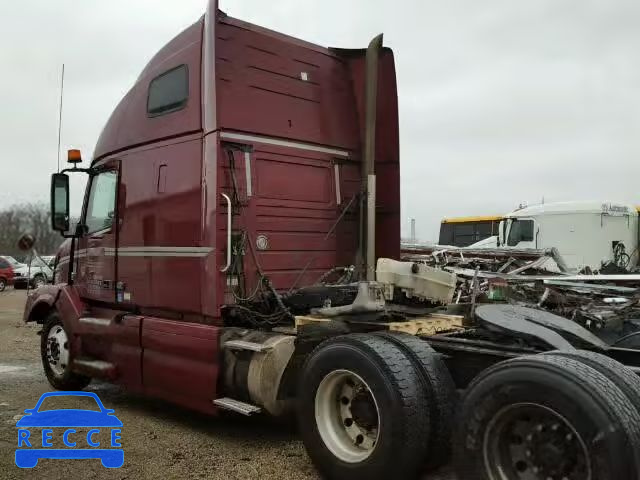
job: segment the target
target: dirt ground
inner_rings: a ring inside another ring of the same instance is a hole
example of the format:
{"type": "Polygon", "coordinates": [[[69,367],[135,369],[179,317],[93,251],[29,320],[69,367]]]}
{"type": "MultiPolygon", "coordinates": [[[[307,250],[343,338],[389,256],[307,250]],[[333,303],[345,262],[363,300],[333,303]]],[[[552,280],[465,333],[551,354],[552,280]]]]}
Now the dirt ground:
{"type": "MultiPolygon", "coordinates": [[[[183,478],[206,479],[286,478],[287,480],[319,478],[307,456],[294,428],[262,418],[246,418],[239,415],[228,415],[218,418],[207,417],[160,401],[132,395],[115,386],[94,381],[86,390],[97,393],[107,409],[112,407],[123,424],[122,439],[125,461],[121,469],[105,469],[98,460],[40,460],[35,469],[19,469],[14,462],[14,453],[17,443],[17,429],[15,424],[25,408],[32,408],[42,393],[52,390],[42,371],[39,355],[39,326],[22,324],[25,293],[10,288],[0,294],[0,479],[45,478],[49,480],[60,479],[162,479],[183,478]]],[[[430,476],[424,480],[453,480],[452,475],[445,473],[430,476]]]]}

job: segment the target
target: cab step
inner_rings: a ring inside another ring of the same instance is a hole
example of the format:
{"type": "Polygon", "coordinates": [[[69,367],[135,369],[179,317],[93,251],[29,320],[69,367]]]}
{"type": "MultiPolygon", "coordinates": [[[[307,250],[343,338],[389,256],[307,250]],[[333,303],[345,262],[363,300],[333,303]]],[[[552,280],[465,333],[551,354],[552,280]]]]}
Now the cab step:
{"type": "Polygon", "coordinates": [[[214,405],[224,409],[232,411],[248,416],[259,413],[261,412],[261,408],[257,406],[250,404],[237,400],[226,397],[213,400],[214,405]]]}
{"type": "Polygon", "coordinates": [[[241,340],[231,340],[227,341],[223,344],[223,348],[234,350],[247,350],[262,353],[271,350],[272,348],[271,346],[260,343],[252,342],[241,340]]]}
{"type": "Polygon", "coordinates": [[[71,365],[73,370],[91,377],[106,378],[116,378],[116,366],[112,363],[100,360],[82,358],[74,360],[71,365]]]}

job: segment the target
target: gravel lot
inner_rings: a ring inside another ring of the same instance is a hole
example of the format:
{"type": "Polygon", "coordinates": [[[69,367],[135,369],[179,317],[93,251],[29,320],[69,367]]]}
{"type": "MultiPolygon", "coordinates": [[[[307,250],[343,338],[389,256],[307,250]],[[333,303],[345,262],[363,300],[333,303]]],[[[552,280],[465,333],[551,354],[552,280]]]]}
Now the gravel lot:
{"type": "MultiPolygon", "coordinates": [[[[319,478],[293,428],[264,418],[247,418],[237,415],[229,415],[213,418],[188,411],[167,403],[132,395],[115,386],[94,381],[86,390],[98,393],[106,408],[113,408],[124,425],[122,429],[122,443],[125,454],[125,462],[122,468],[115,470],[102,467],[99,460],[41,460],[33,470],[22,470],[15,466],[14,457],[17,435],[15,424],[25,408],[32,408],[42,393],[52,391],[40,367],[38,326],[24,325],[21,320],[26,292],[9,289],[0,294],[0,479],[38,478],[55,479],[104,479],[223,478],[228,479],[265,478],[294,480],[319,478]]],[[[427,480],[453,480],[452,475],[445,473],[429,476],[427,480]]]]}

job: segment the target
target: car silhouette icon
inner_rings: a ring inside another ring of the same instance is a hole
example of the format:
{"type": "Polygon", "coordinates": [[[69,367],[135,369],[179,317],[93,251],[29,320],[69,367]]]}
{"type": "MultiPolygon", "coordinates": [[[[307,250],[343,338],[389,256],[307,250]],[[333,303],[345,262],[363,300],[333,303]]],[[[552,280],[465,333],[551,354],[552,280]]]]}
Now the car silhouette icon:
{"type": "Polygon", "coordinates": [[[25,409],[25,415],[15,424],[18,429],[18,447],[15,452],[15,462],[18,467],[25,468],[34,468],[40,459],[100,459],[103,466],[109,468],[120,468],[124,462],[124,453],[120,443],[120,428],[124,425],[114,414],[114,410],[105,408],[96,393],[79,391],[73,392],[64,392],[49,392],[42,395],[33,409],[25,409]],[[92,397],[99,407],[99,411],[84,409],[59,409],[39,411],[44,400],[48,398],[57,396],[80,397],[92,397]],[[53,448],[51,441],[53,433],[52,428],[65,428],[63,439],[66,448],[53,448]],[[110,448],[97,448],[102,445],[95,440],[95,435],[100,433],[101,429],[110,429],[110,448]],[[75,448],[82,443],[83,435],[74,428],[90,428],[85,437],[88,448],[75,448]],[[30,428],[42,428],[42,449],[35,445],[39,439],[30,428]]]}

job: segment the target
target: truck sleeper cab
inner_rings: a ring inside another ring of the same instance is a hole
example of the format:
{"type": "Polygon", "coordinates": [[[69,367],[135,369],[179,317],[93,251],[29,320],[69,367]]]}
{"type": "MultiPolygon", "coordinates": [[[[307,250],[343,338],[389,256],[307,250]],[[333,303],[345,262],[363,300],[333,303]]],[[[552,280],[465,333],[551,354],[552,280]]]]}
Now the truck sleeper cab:
{"type": "MultiPolygon", "coordinates": [[[[400,252],[399,148],[394,54],[376,37],[366,50],[327,49],[225,16],[211,0],[206,14],[156,53],[105,125],[89,168],[79,168],[80,152],[69,151],[72,167],[52,176],[52,226],[67,238],[56,257],[55,284],[40,287],[27,300],[24,319],[41,323],[41,361],[50,384],[60,390],[82,390],[94,377],[214,415],[221,407],[248,415],[262,411],[283,416],[294,406],[307,452],[323,476],[331,479],[417,478],[422,472],[438,468],[449,460],[452,435],[455,439],[460,478],[585,478],[582,472],[594,470],[593,478],[637,478],[640,471],[640,412],[629,405],[634,390],[628,378],[609,370],[604,374],[576,359],[534,354],[573,347],[565,335],[601,353],[594,354],[624,370],[626,367],[602,355],[605,347],[563,318],[545,319],[563,334],[537,325],[533,330],[520,311],[489,310],[481,305],[468,333],[463,315],[434,310],[437,304],[451,302],[456,275],[394,260],[400,252]],[[80,223],[70,232],[68,173],[89,175],[80,223]],[[550,432],[549,442],[535,436],[531,459],[515,458],[523,448],[509,448],[518,436],[537,435],[532,415],[550,432]],[[459,409],[462,417],[454,423],[459,388],[470,387],[459,409]],[[598,461],[582,446],[598,444],[598,461]]],[[[640,367],[640,361],[628,352],[605,351],[611,357],[640,367]]]]}
{"type": "MultiPolygon", "coordinates": [[[[152,59],[110,117],[98,141],[90,169],[79,233],[57,258],[58,284],[42,289],[50,293],[29,311],[27,319],[40,321],[55,308],[69,337],[73,371],[114,379],[128,387],[210,413],[216,412],[215,400],[222,385],[220,344],[225,328],[224,308],[263,291],[287,292],[312,283],[332,268],[355,265],[359,242],[365,115],[365,50],[327,49],[228,17],[212,1],[207,14],[168,43],[152,59]]],[[[375,242],[376,256],[399,257],[399,178],[397,101],[393,53],[384,47],[378,54],[375,136],[375,170],[378,175],[375,242]]],[[[262,317],[252,315],[243,325],[260,324],[262,317]]]]}

